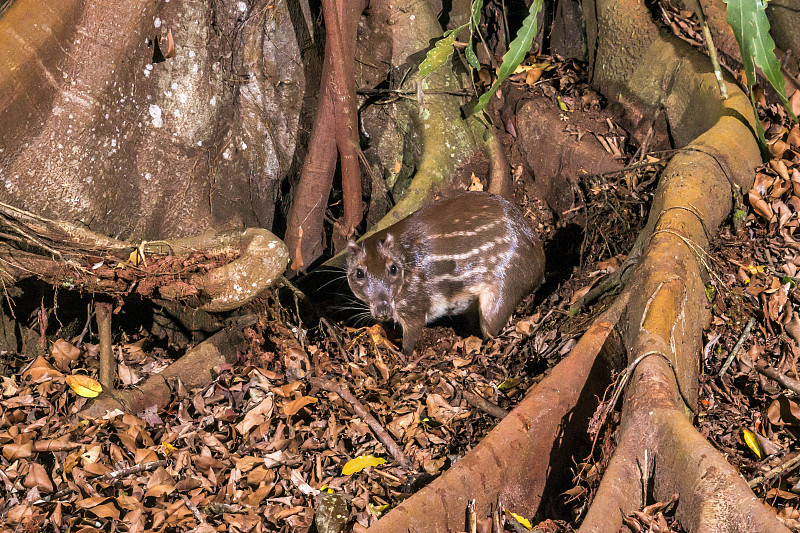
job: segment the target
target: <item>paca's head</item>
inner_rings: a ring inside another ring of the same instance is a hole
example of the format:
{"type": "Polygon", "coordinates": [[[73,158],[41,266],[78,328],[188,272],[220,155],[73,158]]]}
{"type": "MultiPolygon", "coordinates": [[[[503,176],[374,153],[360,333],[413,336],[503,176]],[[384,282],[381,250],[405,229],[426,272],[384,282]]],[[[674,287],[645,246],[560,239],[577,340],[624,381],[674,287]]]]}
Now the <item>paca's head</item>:
{"type": "Polygon", "coordinates": [[[369,305],[372,316],[378,320],[385,321],[395,318],[396,299],[404,281],[404,265],[399,247],[391,233],[367,238],[361,243],[356,243],[351,240],[348,244],[347,267],[347,277],[349,285],[355,296],[369,305]]]}

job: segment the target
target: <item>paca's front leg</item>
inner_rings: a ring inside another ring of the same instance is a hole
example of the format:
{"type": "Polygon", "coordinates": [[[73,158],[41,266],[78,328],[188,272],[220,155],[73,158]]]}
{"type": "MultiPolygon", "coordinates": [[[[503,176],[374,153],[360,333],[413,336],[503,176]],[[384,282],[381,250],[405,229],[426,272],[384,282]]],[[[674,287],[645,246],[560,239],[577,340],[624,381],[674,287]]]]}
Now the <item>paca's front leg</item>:
{"type": "Polygon", "coordinates": [[[400,316],[399,320],[403,330],[403,352],[406,357],[412,357],[414,349],[421,335],[425,322],[423,318],[411,316],[400,316]]]}
{"type": "Polygon", "coordinates": [[[482,294],[479,298],[479,320],[481,329],[485,338],[492,338],[498,334],[507,323],[517,304],[520,298],[515,294],[508,294],[502,293],[500,289],[493,286],[490,290],[482,294]]]}

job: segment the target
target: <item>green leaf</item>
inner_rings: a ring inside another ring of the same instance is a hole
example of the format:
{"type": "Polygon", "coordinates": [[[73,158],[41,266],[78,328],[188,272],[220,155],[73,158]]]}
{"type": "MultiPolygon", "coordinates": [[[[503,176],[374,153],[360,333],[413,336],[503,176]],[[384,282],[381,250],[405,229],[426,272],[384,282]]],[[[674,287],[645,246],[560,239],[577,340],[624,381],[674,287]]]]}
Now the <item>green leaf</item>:
{"type": "Polygon", "coordinates": [[[765,12],[765,3],[761,0],[725,0],[727,7],[727,20],[733,31],[741,52],[748,84],[752,87],[756,83],[755,66],[759,68],[776,91],[794,121],[798,121],[792,112],[785,92],[785,86],[783,77],[780,71],[780,64],[774,52],[775,44],[769,32],[770,25],[765,12]]]}
{"type": "Polygon", "coordinates": [[[715,295],[715,289],[714,287],[710,285],[706,285],[705,288],[705,292],[707,299],[710,303],[713,303],[715,295]]]}
{"type": "Polygon", "coordinates": [[[484,1],[482,0],[473,0],[471,8],[470,29],[470,37],[468,45],[465,51],[465,55],[468,62],[474,69],[480,69],[480,64],[474,51],[474,36],[479,33],[479,24],[484,1]]]}
{"type": "Polygon", "coordinates": [[[458,28],[445,32],[443,36],[426,55],[426,59],[420,64],[419,69],[418,78],[423,79],[443,65],[453,53],[453,47],[457,34],[468,25],[466,24],[458,28]]]}
{"type": "Polygon", "coordinates": [[[479,22],[480,22],[481,14],[484,2],[483,0],[473,0],[471,8],[471,28],[473,31],[477,31],[479,22]]]}
{"type": "Polygon", "coordinates": [[[473,49],[472,39],[470,39],[470,43],[465,50],[465,55],[468,62],[472,67],[476,69],[480,69],[480,64],[476,55],[473,49]]]}
{"type": "Polygon", "coordinates": [[[478,113],[484,109],[488,103],[490,98],[494,94],[501,84],[516,68],[522,61],[530,49],[534,38],[538,32],[537,16],[542,7],[543,0],[534,0],[531,4],[529,10],[529,14],[524,21],[514,40],[510,43],[508,51],[504,54],[501,65],[497,73],[497,79],[488,92],[480,96],[478,103],[475,107],[474,113],[478,113]]]}

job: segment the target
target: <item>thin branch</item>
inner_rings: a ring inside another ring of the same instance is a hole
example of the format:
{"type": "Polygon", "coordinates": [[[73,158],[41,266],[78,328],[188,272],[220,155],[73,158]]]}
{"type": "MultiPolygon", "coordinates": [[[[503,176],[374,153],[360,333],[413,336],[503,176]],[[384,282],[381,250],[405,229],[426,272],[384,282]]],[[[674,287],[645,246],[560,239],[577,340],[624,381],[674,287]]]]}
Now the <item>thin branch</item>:
{"type": "Polygon", "coordinates": [[[740,350],[744,342],[749,338],[751,330],[755,322],[755,318],[751,317],[745,327],[742,333],[727,359],[724,363],[718,374],[720,378],[726,373],[732,362],[740,350]]]}
{"type": "Polygon", "coordinates": [[[465,389],[461,391],[462,396],[467,403],[476,408],[492,416],[501,420],[507,416],[509,412],[501,407],[480,396],[465,389]]]}
{"type": "MultiPolygon", "coordinates": [[[[123,477],[143,472],[157,469],[168,464],[166,460],[157,461],[140,464],[110,472],[89,480],[96,482],[102,482],[112,480],[117,480],[123,477]]],[[[71,487],[67,487],[51,495],[46,496],[35,502],[34,505],[49,502],[63,497],[77,490],[71,487]]]]}
{"type": "Polygon", "coordinates": [[[759,361],[755,366],[755,370],[759,373],[779,383],[783,387],[792,391],[799,395],[800,395],[800,382],[780,372],[776,369],[768,365],[762,361],[759,361]]]}
{"type": "Polygon", "coordinates": [[[773,478],[784,473],[792,468],[800,462],[800,452],[798,454],[779,465],[762,475],[755,478],[748,482],[748,485],[752,488],[773,478]]]}
{"type": "Polygon", "coordinates": [[[355,412],[370,428],[378,439],[386,448],[398,463],[406,470],[411,470],[412,467],[410,462],[401,449],[388,432],[374,417],[366,408],[350,391],[347,385],[320,378],[310,378],[309,382],[311,385],[336,394],[346,402],[349,403],[355,412]]]}

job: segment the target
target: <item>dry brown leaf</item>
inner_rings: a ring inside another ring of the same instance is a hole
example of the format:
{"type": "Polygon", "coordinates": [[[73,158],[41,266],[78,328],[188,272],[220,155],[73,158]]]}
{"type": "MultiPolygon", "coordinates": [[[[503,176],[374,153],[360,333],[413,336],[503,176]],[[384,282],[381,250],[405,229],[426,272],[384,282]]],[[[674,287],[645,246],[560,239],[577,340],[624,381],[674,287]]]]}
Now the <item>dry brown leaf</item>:
{"type": "Polygon", "coordinates": [[[117,373],[121,383],[126,386],[134,385],[142,380],[143,378],[140,374],[127,365],[123,363],[119,363],[117,366],[117,373]]]}
{"type": "Polygon", "coordinates": [[[748,194],[748,199],[751,206],[756,213],[767,221],[772,221],[774,214],[770,206],[761,196],[755,189],[751,189],[748,194]]]}
{"type": "Polygon", "coordinates": [[[101,518],[106,518],[119,519],[120,513],[118,509],[111,503],[111,498],[107,497],[89,497],[76,501],[74,505],[79,508],[87,510],[92,513],[101,518]]]}
{"type": "Polygon", "coordinates": [[[128,362],[139,364],[143,363],[147,357],[147,355],[142,348],[147,341],[147,338],[143,338],[135,342],[123,345],[122,348],[123,357],[128,362]]]}
{"type": "Polygon", "coordinates": [[[796,89],[793,94],[789,98],[789,103],[793,113],[797,116],[800,116],[800,90],[796,89]]]}
{"type": "Polygon", "coordinates": [[[574,304],[586,295],[589,291],[596,283],[599,278],[596,278],[593,282],[575,291],[570,299],[570,305],[574,304]]]}
{"type": "Polygon", "coordinates": [[[800,318],[798,314],[794,314],[788,322],[784,324],[784,328],[791,338],[800,346],[800,318]]]}
{"type": "Polygon", "coordinates": [[[98,444],[94,444],[86,447],[84,452],[81,455],[81,460],[82,458],[84,468],[89,464],[97,462],[102,452],[102,446],[98,444]]]}
{"type": "MultiPolygon", "coordinates": [[[[772,199],[778,199],[782,197],[785,193],[792,189],[791,181],[787,179],[775,179],[769,196],[772,199]]],[[[788,178],[788,171],[787,176],[788,178]]]]}
{"type": "Polygon", "coordinates": [[[22,375],[25,377],[29,377],[32,381],[37,382],[48,379],[59,378],[63,378],[63,374],[50,365],[43,357],[39,356],[34,361],[22,375]]]}
{"type": "MultiPolygon", "coordinates": [[[[119,494],[116,498],[116,502],[118,506],[125,510],[129,511],[133,511],[138,509],[142,509],[143,505],[141,501],[134,497],[124,494],[119,494]]],[[[127,515],[126,520],[127,522],[127,515]]]]}
{"type": "Polygon", "coordinates": [[[768,149],[771,155],[777,158],[782,157],[785,152],[791,148],[787,143],[782,140],[778,139],[772,144],[768,145],[768,149]]]}
{"type": "MultiPolygon", "coordinates": [[[[795,149],[800,148],[800,125],[794,124],[791,129],[786,139],[789,144],[795,149]]],[[[794,94],[798,94],[797,92],[794,94]]]]}
{"type": "Polygon", "coordinates": [[[9,524],[18,524],[30,520],[33,516],[33,510],[29,505],[21,501],[20,503],[10,508],[6,517],[9,524]]]}
{"type": "Polygon", "coordinates": [[[107,474],[111,472],[111,468],[107,465],[98,461],[93,463],[85,464],[83,468],[85,472],[94,476],[98,476],[107,474]]]}
{"type": "Polygon", "coordinates": [[[464,339],[463,344],[463,353],[468,356],[473,353],[481,352],[480,351],[483,341],[481,338],[475,336],[471,336],[464,339]]]}
{"type": "Polygon", "coordinates": [[[796,402],[783,395],[781,395],[771,403],[767,411],[767,416],[772,424],[779,426],[786,425],[790,425],[795,426],[800,425],[800,405],[796,402]]]}
{"type": "Polygon", "coordinates": [[[56,340],[51,349],[51,355],[55,363],[56,368],[64,372],[68,372],[73,362],[77,360],[81,353],[80,349],[63,339],[56,340]]]}
{"type": "Polygon", "coordinates": [[[261,484],[271,484],[275,477],[275,471],[262,465],[250,471],[247,476],[247,483],[252,486],[258,486],[261,484]]]}
{"type": "Polygon", "coordinates": [[[535,67],[529,70],[526,75],[525,81],[526,85],[531,86],[535,84],[541,77],[544,71],[542,68],[535,67]]]}
{"type": "Polygon", "coordinates": [[[274,402],[274,394],[268,394],[253,408],[248,411],[242,421],[235,426],[237,431],[241,435],[246,436],[252,428],[257,426],[265,422],[271,418],[273,412],[274,402]]]}
{"type": "Polygon", "coordinates": [[[762,172],[757,172],[753,187],[757,193],[763,196],[768,194],[769,189],[771,188],[775,178],[766,174],[762,172]]]}
{"type": "Polygon", "coordinates": [[[304,407],[312,404],[317,403],[318,399],[314,397],[308,396],[302,396],[283,405],[282,409],[283,413],[287,416],[293,416],[298,412],[304,407]]]}
{"type": "Polygon", "coordinates": [[[44,467],[38,463],[30,463],[30,469],[23,483],[25,487],[31,489],[35,487],[41,492],[51,492],[54,490],[53,485],[44,467]]]}
{"type": "Polygon", "coordinates": [[[427,473],[432,475],[438,473],[442,468],[445,464],[447,457],[440,457],[435,459],[431,458],[426,459],[423,463],[423,468],[427,473]]]}
{"type": "Polygon", "coordinates": [[[429,418],[433,419],[442,424],[447,424],[454,416],[460,412],[460,408],[451,406],[440,394],[428,394],[426,398],[426,405],[429,418]]]}
{"type": "Polygon", "coordinates": [[[783,160],[777,159],[769,160],[769,164],[773,169],[782,179],[787,181],[790,180],[789,172],[783,160]]]}
{"type": "Polygon", "coordinates": [[[2,376],[2,396],[6,398],[17,394],[19,389],[13,376],[12,377],[6,376],[2,376]]]}
{"type": "Polygon", "coordinates": [[[82,397],[91,398],[98,396],[102,391],[102,387],[99,382],[89,376],[81,374],[66,375],[65,381],[75,393],[82,397]]]}
{"type": "Polygon", "coordinates": [[[471,364],[474,358],[466,358],[455,356],[450,359],[455,369],[466,367],[471,364]]]}
{"type": "Polygon", "coordinates": [[[33,456],[33,443],[29,441],[22,443],[9,443],[4,445],[2,449],[3,456],[10,461],[27,458],[33,456]]]}
{"type": "Polygon", "coordinates": [[[201,455],[201,456],[194,457],[192,461],[195,467],[202,472],[208,472],[212,468],[220,469],[224,467],[224,463],[216,458],[209,456],[205,456],[201,455]]]}
{"type": "Polygon", "coordinates": [[[769,500],[779,497],[785,500],[793,500],[799,498],[800,496],[791,492],[786,491],[776,487],[768,489],[766,496],[769,500]]]}
{"type": "Polygon", "coordinates": [[[147,497],[152,497],[159,498],[166,495],[171,494],[175,490],[174,486],[162,484],[156,484],[149,487],[146,492],[144,496],[147,497]]]}
{"type": "Polygon", "coordinates": [[[519,320],[515,326],[515,330],[517,334],[525,336],[530,335],[534,329],[537,321],[537,317],[532,316],[519,320]]]}
{"type": "Polygon", "coordinates": [[[299,381],[295,381],[275,388],[271,390],[277,395],[284,398],[288,398],[292,396],[294,392],[298,391],[303,387],[303,383],[299,381]]]}

